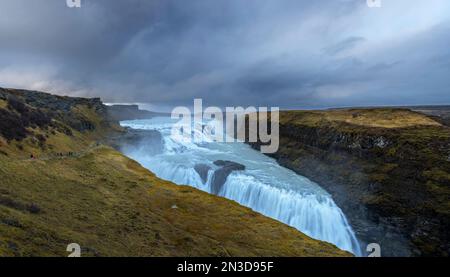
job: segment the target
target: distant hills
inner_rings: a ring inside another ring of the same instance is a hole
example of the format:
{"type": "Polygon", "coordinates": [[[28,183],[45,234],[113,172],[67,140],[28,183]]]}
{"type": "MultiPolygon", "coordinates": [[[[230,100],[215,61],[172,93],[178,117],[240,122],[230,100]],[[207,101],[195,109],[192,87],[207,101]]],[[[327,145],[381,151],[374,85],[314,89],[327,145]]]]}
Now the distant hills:
{"type": "Polygon", "coordinates": [[[128,105],[119,104],[115,104],[107,106],[108,116],[113,120],[118,121],[129,120],[144,119],[148,119],[157,116],[170,116],[170,114],[154,112],[145,110],[141,110],[138,105],[128,105]]]}

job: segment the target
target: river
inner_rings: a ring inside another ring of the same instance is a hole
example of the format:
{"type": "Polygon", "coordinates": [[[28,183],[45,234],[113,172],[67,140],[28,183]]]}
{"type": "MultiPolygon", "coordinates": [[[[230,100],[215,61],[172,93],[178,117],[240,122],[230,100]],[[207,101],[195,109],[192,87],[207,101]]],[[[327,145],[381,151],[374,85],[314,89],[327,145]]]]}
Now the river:
{"type": "MultiPolygon", "coordinates": [[[[334,202],[332,198],[320,185],[281,166],[273,159],[253,149],[242,142],[228,143],[214,142],[206,139],[202,142],[182,141],[174,138],[171,134],[172,126],[176,121],[168,117],[157,117],[147,120],[141,120],[121,121],[122,126],[140,130],[152,130],[157,131],[161,134],[160,141],[146,141],[146,145],[138,145],[121,149],[125,154],[138,162],[161,178],[182,185],[188,185],[210,193],[218,189],[213,187],[213,174],[221,167],[213,163],[218,160],[231,161],[245,166],[245,170],[233,171],[215,194],[233,200],[262,214],[282,222],[299,230],[310,237],[332,243],[341,249],[349,251],[358,256],[361,256],[361,249],[357,239],[343,212],[334,202]],[[207,175],[202,179],[196,167],[200,165],[207,169],[207,175]]],[[[195,136],[204,136],[201,132],[195,136]]]]}

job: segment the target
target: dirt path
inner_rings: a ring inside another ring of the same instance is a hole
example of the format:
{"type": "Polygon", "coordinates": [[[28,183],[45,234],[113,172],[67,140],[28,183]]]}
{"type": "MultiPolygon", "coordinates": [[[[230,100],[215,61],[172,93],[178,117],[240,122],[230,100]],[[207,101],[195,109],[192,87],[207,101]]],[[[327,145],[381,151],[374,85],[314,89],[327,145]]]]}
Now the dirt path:
{"type": "Polygon", "coordinates": [[[85,149],[81,151],[77,152],[64,152],[54,153],[47,155],[45,155],[30,157],[21,160],[26,161],[47,161],[51,160],[62,159],[79,158],[85,155],[92,150],[100,147],[104,145],[103,144],[97,143],[92,143],[90,146],[85,149]]]}

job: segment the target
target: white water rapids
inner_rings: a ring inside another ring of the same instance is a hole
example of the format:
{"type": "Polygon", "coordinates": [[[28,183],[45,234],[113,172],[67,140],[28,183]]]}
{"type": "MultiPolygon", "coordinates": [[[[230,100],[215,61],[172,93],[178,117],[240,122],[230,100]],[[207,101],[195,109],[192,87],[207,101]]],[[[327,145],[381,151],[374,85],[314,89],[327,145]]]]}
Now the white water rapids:
{"type": "MultiPolygon", "coordinates": [[[[218,160],[232,161],[246,166],[244,171],[233,171],[228,177],[220,190],[219,195],[237,202],[269,217],[273,218],[293,227],[313,238],[329,242],[356,255],[361,256],[360,247],[352,229],[342,211],[334,202],[330,195],[317,184],[277,164],[275,160],[266,156],[241,142],[229,143],[207,142],[200,143],[182,142],[171,137],[171,129],[175,121],[167,117],[157,117],[147,120],[140,120],[122,121],[120,125],[134,129],[159,131],[163,140],[153,145],[162,149],[152,149],[150,145],[138,145],[121,149],[125,154],[137,161],[161,178],[181,185],[189,185],[204,191],[211,193],[211,180],[215,169],[220,168],[212,163],[218,160]],[[194,168],[198,164],[208,165],[211,169],[208,173],[207,181],[203,183],[202,179],[194,168]]],[[[201,136],[204,134],[196,133],[195,135],[201,136]]]]}

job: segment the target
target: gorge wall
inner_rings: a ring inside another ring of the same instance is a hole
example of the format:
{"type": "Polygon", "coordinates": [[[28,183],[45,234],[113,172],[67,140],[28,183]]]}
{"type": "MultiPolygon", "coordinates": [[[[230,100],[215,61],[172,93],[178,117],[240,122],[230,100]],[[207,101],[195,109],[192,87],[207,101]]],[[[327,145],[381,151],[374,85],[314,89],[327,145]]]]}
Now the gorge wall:
{"type": "MultiPolygon", "coordinates": [[[[359,239],[364,243],[380,243],[382,256],[448,256],[450,252],[449,236],[450,218],[450,129],[424,115],[403,109],[358,109],[315,112],[282,112],[280,122],[280,150],[272,155],[280,164],[319,183],[328,191],[347,216],[359,239]]],[[[252,147],[259,149],[261,143],[251,143],[252,147]]]]}

